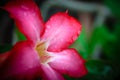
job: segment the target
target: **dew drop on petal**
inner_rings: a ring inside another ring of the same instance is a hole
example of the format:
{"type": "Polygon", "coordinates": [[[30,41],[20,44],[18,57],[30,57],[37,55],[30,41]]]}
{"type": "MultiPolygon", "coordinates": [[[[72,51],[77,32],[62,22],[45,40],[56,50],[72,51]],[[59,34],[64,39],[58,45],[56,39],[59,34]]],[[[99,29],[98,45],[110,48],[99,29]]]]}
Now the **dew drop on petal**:
{"type": "Polygon", "coordinates": [[[27,16],[27,13],[26,12],[22,13],[26,16],[27,16]]]}
{"type": "Polygon", "coordinates": [[[69,54],[66,52],[64,52],[64,54],[69,54]]]}
{"type": "Polygon", "coordinates": [[[77,35],[76,35],[72,37],[73,41],[77,39],[77,35]]]}
{"type": "Polygon", "coordinates": [[[33,16],[36,16],[35,12],[34,14],[33,12],[33,16]]]}
{"type": "Polygon", "coordinates": [[[78,34],[80,34],[80,31],[78,31],[78,34]]]}
{"type": "Polygon", "coordinates": [[[45,33],[49,32],[47,31],[49,30],[45,30],[45,33]]]}
{"type": "Polygon", "coordinates": [[[47,26],[48,29],[50,29],[50,26],[47,26]]]}
{"type": "Polygon", "coordinates": [[[29,8],[23,5],[21,5],[21,8],[25,10],[28,10],[29,8]]]}

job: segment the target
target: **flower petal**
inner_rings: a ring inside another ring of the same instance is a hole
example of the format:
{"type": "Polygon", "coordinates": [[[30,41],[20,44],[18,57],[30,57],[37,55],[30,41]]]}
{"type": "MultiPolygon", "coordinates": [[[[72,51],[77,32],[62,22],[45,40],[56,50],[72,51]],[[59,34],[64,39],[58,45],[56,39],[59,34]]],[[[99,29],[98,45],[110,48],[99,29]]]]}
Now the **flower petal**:
{"type": "Polygon", "coordinates": [[[6,52],[1,54],[0,55],[0,66],[3,64],[1,63],[5,63],[3,62],[7,59],[11,52],[6,52]]]}
{"type": "Polygon", "coordinates": [[[4,8],[6,10],[10,13],[11,16],[15,21],[17,25],[17,26],[21,32],[25,35],[27,39],[34,41],[39,40],[40,36],[40,34],[41,36],[43,32],[42,32],[44,28],[44,23],[43,23],[41,15],[39,9],[33,1],[34,0],[13,0],[7,4],[6,5],[4,8]]]}
{"type": "Polygon", "coordinates": [[[48,63],[51,67],[60,72],[63,74],[67,74],[72,77],[80,77],[84,76],[87,72],[87,70],[84,64],[86,62],[80,57],[82,56],[79,56],[76,50],[72,49],[67,49],[63,51],[58,53],[57,52],[51,53],[53,56],[53,57],[49,63],[48,63]]]}
{"type": "Polygon", "coordinates": [[[75,41],[79,34],[81,30],[81,24],[74,18],[70,16],[66,13],[60,12],[57,13],[51,17],[45,25],[46,25],[45,33],[44,34],[42,38],[42,40],[47,40],[49,43],[48,51],[61,51],[61,50],[66,48],[75,41]]]}
{"type": "Polygon", "coordinates": [[[26,76],[33,77],[34,75],[34,74],[38,73],[39,70],[40,72],[40,62],[38,54],[34,51],[34,49],[31,44],[31,42],[25,41],[23,42],[21,42],[17,43],[11,51],[11,54],[8,58],[3,64],[0,68],[0,79],[4,78],[7,79],[5,78],[10,78],[14,79],[15,78],[23,80],[23,78],[26,78],[26,76]]]}
{"type": "Polygon", "coordinates": [[[53,69],[48,65],[41,64],[43,65],[41,66],[44,72],[42,78],[43,76],[43,80],[64,80],[64,78],[60,75],[62,74],[60,74],[53,69]]]}

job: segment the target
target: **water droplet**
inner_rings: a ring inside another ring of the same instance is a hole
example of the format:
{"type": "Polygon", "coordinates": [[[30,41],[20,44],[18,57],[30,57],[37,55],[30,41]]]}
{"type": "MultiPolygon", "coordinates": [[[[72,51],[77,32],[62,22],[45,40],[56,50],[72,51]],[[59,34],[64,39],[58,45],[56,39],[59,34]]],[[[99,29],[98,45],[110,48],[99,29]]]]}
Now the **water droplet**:
{"type": "Polygon", "coordinates": [[[21,5],[21,8],[26,10],[30,9],[24,5],[21,5]]]}
{"type": "Polygon", "coordinates": [[[78,34],[80,34],[80,31],[78,31],[78,34]]]}
{"type": "Polygon", "coordinates": [[[51,26],[47,26],[48,30],[50,27],[51,26]]]}
{"type": "Polygon", "coordinates": [[[45,33],[49,32],[47,31],[49,30],[45,30],[45,33]]]}
{"type": "Polygon", "coordinates": [[[73,41],[75,41],[77,37],[77,35],[76,35],[72,37],[73,41]]]}
{"type": "Polygon", "coordinates": [[[65,50],[64,54],[68,54],[65,50]]]}
{"type": "Polygon", "coordinates": [[[36,16],[36,14],[34,13],[31,14],[34,16],[36,16]]]}
{"type": "Polygon", "coordinates": [[[22,13],[26,16],[27,16],[27,13],[26,12],[22,13]]]}

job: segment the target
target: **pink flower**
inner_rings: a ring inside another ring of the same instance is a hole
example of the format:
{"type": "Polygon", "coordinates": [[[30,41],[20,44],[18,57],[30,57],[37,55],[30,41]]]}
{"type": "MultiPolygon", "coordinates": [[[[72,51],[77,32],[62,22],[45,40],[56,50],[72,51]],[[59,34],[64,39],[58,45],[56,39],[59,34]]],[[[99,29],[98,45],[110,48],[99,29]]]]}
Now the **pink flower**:
{"type": "Polygon", "coordinates": [[[64,80],[63,76],[61,75],[66,74],[72,77],[80,77],[84,76],[87,72],[87,70],[84,64],[85,62],[75,49],[69,48],[67,47],[69,46],[74,42],[80,33],[81,31],[81,24],[74,18],[68,15],[67,13],[59,12],[55,14],[45,23],[43,22],[39,9],[33,1],[34,0],[13,0],[7,4],[5,4],[7,5],[3,8],[8,11],[13,19],[14,19],[16,24],[20,31],[24,34],[27,39],[26,41],[21,41],[16,43],[12,50],[6,53],[0,55],[0,80],[3,79],[14,79],[21,80],[25,79],[29,80],[33,80],[39,77],[40,77],[44,80],[64,80]]]}

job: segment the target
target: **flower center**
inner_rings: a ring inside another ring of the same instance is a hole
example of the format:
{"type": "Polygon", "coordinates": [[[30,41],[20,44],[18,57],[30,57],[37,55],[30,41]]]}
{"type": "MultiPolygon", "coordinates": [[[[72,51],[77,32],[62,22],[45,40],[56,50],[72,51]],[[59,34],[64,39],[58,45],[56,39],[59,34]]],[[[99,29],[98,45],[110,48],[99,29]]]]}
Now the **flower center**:
{"type": "Polygon", "coordinates": [[[37,44],[35,48],[40,58],[41,63],[46,63],[50,57],[47,52],[47,48],[45,44],[45,42],[40,42],[42,43],[37,44]]]}

